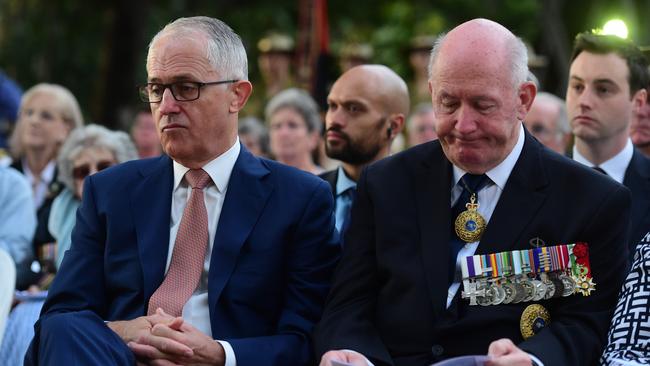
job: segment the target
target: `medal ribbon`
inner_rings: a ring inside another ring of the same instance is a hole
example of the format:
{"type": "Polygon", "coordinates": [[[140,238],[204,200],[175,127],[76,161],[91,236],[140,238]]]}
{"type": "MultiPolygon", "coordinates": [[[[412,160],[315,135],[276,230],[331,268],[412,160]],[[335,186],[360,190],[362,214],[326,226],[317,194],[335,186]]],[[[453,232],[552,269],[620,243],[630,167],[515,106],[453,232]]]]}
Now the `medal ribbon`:
{"type": "Polygon", "coordinates": [[[498,277],[499,270],[498,268],[498,264],[496,258],[496,254],[492,253],[494,254],[489,254],[489,258],[492,268],[492,277],[494,278],[498,277]]]}
{"type": "Polygon", "coordinates": [[[531,273],[536,274],[539,272],[539,256],[537,253],[539,250],[539,248],[533,248],[535,249],[528,250],[528,252],[531,268],[531,273]]]}
{"type": "Polygon", "coordinates": [[[522,264],[522,273],[525,275],[534,271],[531,267],[531,263],[529,254],[529,250],[521,250],[520,253],[522,264]]]}
{"type": "Polygon", "coordinates": [[[512,252],[503,252],[502,255],[503,260],[504,264],[504,271],[503,275],[506,276],[511,276],[512,274],[512,252]]]}
{"type": "Polygon", "coordinates": [[[512,262],[513,270],[515,275],[521,275],[522,273],[522,266],[521,255],[519,250],[515,250],[511,252],[512,256],[512,262]]]}

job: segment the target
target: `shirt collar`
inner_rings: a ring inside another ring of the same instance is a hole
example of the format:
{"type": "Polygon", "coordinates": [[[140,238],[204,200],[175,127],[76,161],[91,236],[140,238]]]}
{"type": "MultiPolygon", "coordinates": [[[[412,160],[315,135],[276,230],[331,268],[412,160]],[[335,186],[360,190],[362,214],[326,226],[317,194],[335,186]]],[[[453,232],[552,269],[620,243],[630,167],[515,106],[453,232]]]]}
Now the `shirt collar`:
{"type": "MultiPolygon", "coordinates": [[[[215,185],[218,191],[221,193],[225,192],[230,177],[234,166],[241,149],[238,136],[234,144],[234,145],[225,152],[203,166],[202,169],[208,173],[215,185]]],[[[174,182],[174,191],[178,188],[185,174],[190,169],[173,160],[174,182]]]]}
{"type": "Polygon", "coordinates": [[[48,183],[52,181],[54,177],[54,173],[56,168],[56,163],[53,159],[47,164],[41,173],[39,177],[35,177],[29,168],[26,159],[22,159],[22,166],[23,170],[27,176],[32,176],[30,177],[38,178],[39,181],[48,182],[48,183]]]}
{"type": "MultiPolygon", "coordinates": [[[[519,136],[517,142],[512,150],[502,162],[492,169],[486,172],[486,174],[502,191],[523,149],[525,134],[523,124],[520,124],[519,136]]],[[[467,172],[458,167],[453,164],[454,183],[452,186],[452,190],[463,176],[467,172]]]]}
{"type": "MultiPolygon", "coordinates": [[[[598,166],[602,169],[612,178],[619,183],[623,182],[626,170],[632,159],[634,150],[631,140],[628,137],[625,147],[617,154],[608,160],[599,165],[598,166]]],[[[596,166],[581,155],[575,146],[573,148],[573,157],[575,161],[590,167],[596,166]]]]}
{"type": "Polygon", "coordinates": [[[339,165],[337,175],[336,192],[337,197],[346,191],[351,188],[356,188],[357,183],[348,177],[341,166],[339,165]]]}

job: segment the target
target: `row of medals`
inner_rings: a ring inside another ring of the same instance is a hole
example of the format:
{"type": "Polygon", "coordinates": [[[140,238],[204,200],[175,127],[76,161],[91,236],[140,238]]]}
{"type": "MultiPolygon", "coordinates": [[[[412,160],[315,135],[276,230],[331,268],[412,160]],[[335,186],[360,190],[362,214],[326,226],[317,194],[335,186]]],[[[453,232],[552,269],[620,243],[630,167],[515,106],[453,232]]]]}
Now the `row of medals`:
{"type": "MultiPolygon", "coordinates": [[[[470,305],[480,305],[484,306],[536,301],[579,294],[587,297],[596,289],[592,278],[587,276],[588,268],[567,259],[561,269],[549,268],[551,261],[549,256],[552,251],[559,251],[562,246],[572,256],[573,244],[546,248],[544,257],[540,250],[527,250],[493,254],[468,256],[462,259],[463,267],[478,256],[477,262],[490,263],[490,258],[494,256],[500,260],[506,255],[510,257],[517,255],[530,256],[529,252],[535,253],[539,258],[539,262],[550,271],[544,271],[540,268],[531,268],[531,266],[538,267],[533,263],[528,264],[524,260],[516,271],[522,273],[509,275],[514,272],[512,267],[500,262],[497,277],[491,267],[480,265],[481,268],[474,277],[468,276],[467,273],[463,273],[465,288],[461,296],[470,299],[470,305]]],[[[462,272],[467,271],[466,266],[462,272]]]]}
{"type": "MultiPolygon", "coordinates": [[[[471,287],[464,290],[461,297],[470,299],[470,305],[478,304],[483,306],[527,302],[569,296],[577,292],[587,297],[595,288],[595,284],[585,274],[589,271],[581,265],[574,265],[578,267],[539,273],[537,277],[533,273],[497,277],[499,278],[473,278],[469,279],[471,287]]],[[[466,211],[460,213],[455,222],[455,231],[461,240],[468,242],[474,242],[479,240],[486,226],[485,220],[478,212],[479,205],[477,201],[476,193],[472,193],[470,200],[466,205],[466,211]]],[[[522,273],[530,272],[530,268],[522,268],[522,273]]],[[[511,273],[512,268],[507,268],[505,273],[511,273]]]]}
{"type": "MultiPolygon", "coordinates": [[[[477,281],[477,288],[474,294],[478,305],[484,306],[536,301],[553,298],[570,296],[578,291],[583,292],[582,288],[576,286],[577,281],[571,276],[565,273],[543,273],[539,279],[522,276],[518,278],[504,278],[497,280],[491,280],[483,279],[477,281]]],[[[472,296],[464,291],[463,298],[472,296]]]]}

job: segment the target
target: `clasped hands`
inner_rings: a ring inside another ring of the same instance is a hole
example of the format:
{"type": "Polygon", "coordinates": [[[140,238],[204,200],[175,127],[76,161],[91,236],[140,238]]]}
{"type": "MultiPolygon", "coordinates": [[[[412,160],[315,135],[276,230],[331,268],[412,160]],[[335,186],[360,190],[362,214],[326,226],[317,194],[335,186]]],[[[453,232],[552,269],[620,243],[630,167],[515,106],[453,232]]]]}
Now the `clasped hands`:
{"type": "Polygon", "coordinates": [[[224,349],[221,344],[184,321],[181,317],[173,317],[159,308],[154,315],[140,317],[132,320],[108,322],[107,326],[119,336],[134,353],[139,365],[167,366],[178,365],[224,365],[225,359],[224,349]]]}

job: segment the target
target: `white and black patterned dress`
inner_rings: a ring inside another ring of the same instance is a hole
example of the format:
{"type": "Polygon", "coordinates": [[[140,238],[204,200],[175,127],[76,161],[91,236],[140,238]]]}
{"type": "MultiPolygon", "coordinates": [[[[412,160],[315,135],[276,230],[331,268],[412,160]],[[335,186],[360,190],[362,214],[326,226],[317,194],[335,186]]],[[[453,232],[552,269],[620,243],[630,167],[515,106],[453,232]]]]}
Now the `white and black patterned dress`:
{"type": "Polygon", "coordinates": [[[650,365],[650,232],[648,232],[637,246],[631,270],[623,284],[610,329],[608,335],[608,342],[600,361],[602,365],[650,365]]]}

